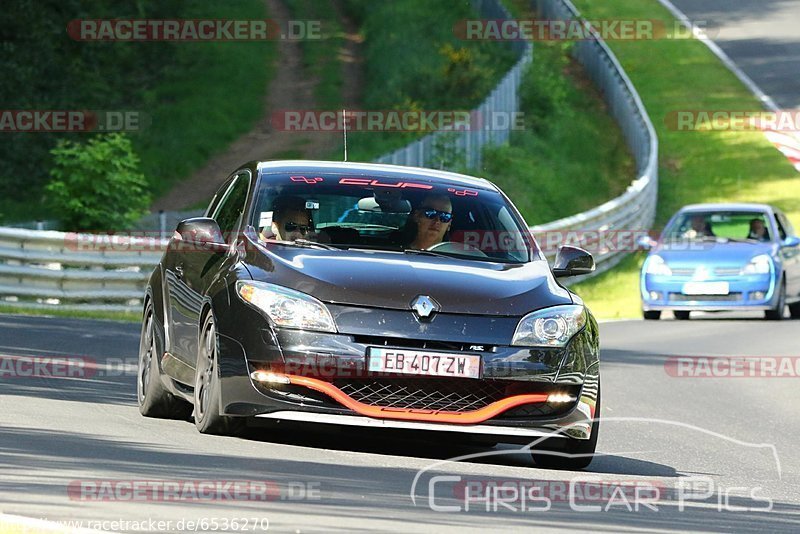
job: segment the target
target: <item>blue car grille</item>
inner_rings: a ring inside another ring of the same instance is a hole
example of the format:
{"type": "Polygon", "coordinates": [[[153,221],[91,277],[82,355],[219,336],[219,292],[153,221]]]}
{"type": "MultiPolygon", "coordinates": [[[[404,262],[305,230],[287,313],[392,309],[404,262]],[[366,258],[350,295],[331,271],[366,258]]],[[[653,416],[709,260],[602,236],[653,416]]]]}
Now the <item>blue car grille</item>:
{"type": "Polygon", "coordinates": [[[689,302],[693,301],[702,302],[735,302],[743,300],[743,293],[731,293],[727,295],[685,295],[681,293],[669,293],[669,302],[689,302]]]}

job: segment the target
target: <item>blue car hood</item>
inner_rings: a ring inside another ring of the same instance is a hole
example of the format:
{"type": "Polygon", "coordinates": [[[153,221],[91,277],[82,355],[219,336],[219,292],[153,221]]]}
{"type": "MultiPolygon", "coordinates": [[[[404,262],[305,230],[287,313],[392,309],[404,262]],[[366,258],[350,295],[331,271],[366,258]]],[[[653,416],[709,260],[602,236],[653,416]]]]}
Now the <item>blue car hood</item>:
{"type": "Polygon", "coordinates": [[[707,265],[744,266],[755,256],[763,254],[773,255],[775,246],[773,243],[720,241],[714,242],[683,242],[663,243],[655,248],[652,253],[657,254],[670,266],[674,266],[703,264],[707,265]]]}

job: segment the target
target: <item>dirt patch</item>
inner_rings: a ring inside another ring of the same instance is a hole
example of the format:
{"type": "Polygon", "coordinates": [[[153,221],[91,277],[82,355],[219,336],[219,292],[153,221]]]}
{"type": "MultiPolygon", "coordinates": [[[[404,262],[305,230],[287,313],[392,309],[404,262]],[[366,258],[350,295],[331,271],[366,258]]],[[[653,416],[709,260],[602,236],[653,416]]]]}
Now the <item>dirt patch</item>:
{"type": "MultiPolygon", "coordinates": [[[[287,132],[274,129],[271,123],[271,114],[277,110],[301,110],[316,109],[313,92],[317,82],[305,72],[301,48],[298,41],[285,40],[278,43],[278,63],[265,98],[264,114],[253,129],[232,143],[226,150],[210,159],[207,163],[153,204],[152,210],[180,210],[210,199],[227,176],[244,163],[253,160],[287,159],[291,158],[308,159],[324,157],[334,150],[342,136],[337,132],[287,132]]],[[[334,5],[346,34],[345,43],[339,54],[343,71],[343,99],[346,106],[352,107],[360,101],[362,81],[360,46],[361,41],[354,23],[346,17],[339,2],[335,0],[334,5]]],[[[280,0],[265,0],[271,17],[282,27],[286,27],[290,16],[288,9],[280,0]]]]}

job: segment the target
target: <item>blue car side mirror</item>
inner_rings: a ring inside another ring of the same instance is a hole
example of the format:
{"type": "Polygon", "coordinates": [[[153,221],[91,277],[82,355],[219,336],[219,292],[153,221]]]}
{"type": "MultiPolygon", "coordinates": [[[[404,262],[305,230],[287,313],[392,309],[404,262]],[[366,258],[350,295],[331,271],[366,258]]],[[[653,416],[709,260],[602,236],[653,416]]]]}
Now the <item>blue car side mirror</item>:
{"type": "Polygon", "coordinates": [[[783,242],[783,246],[790,247],[795,247],[799,245],[800,245],[800,237],[794,236],[788,236],[783,242]]]}

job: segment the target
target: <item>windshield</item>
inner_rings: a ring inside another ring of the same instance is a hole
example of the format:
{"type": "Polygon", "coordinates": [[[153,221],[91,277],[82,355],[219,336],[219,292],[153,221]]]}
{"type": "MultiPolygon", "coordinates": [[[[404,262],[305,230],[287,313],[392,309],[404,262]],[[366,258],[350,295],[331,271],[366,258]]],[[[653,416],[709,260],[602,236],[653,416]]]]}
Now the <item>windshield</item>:
{"type": "Polygon", "coordinates": [[[343,249],[358,248],[422,254],[438,254],[475,260],[517,263],[538,259],[533,239],[521,219],[499,193],[488,189],[456,187],[423,177],[391,177],[317,173],[307,176],[280,174],[264,175],[259,183],[251,225],[258,230],[260,239],[264,241],[276,240],[295,245],[343,249]]]}
{"type": "Polygon", "coordinates": [[[750,211],[691,211],[679,214],[664,232],[665,239],[670,241],[679,240],[715,240],[719,238],[734,240],[768,241],[771,239],[769,221],[766,213],[750,211]]]}

